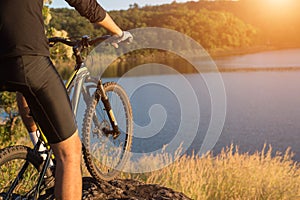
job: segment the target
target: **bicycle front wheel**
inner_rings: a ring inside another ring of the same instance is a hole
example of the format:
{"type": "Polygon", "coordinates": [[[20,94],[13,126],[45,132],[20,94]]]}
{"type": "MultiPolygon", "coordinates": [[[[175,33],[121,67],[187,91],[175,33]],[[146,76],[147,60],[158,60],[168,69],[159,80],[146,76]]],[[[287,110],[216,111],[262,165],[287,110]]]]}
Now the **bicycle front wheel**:
{"type": "Polygon", "coordinates": [[[107,134],[102,130],[107,129],[111,130],[113,129],[104,106],[99,98],[94,97],[87,108],[85,115],[82,129],[84,148],[84,157],[88,170],[95,179],[100,180],[112,180],[120,173],[129,157],[131,147],[133,126],[132,111],[130,103],[126,93],[122,87],[116,83],[112,82],[103,84],[106,95],[107,95],[121,134],[115,139],[112,134],[107,134]]]}
{"type": "MultiPolygon", "coordinates": [[[[35,191],[35,186],[38,182],[39,174],[43,161],[39,154],[28,147],[24,146],[13,146],[2,149],[0,152],[0,199],[5,199],[13,183],[22,169],[25,171],[20,178],[18,182],[14,187],[13,193],[11,195],[9,199],[32,199],[35,191]],[[27,164],[29,165],[24,168],[27,164]]],[[[50,171],[45,175],[51,176],[50,171]]]]}

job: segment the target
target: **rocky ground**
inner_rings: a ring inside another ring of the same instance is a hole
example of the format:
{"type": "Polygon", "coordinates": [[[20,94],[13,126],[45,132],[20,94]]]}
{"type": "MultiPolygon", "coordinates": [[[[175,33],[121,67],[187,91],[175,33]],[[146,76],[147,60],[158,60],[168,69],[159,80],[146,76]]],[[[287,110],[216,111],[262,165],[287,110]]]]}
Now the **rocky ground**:
{"type": "MultiPolygon", "coordinates": [[[[134,180],[124,179],[126,180],[118,179],[115,180],[106,182],[106,181],[97,182],[97,181],[90,177],[83,177],[83,200],[191,200],[187,196],[179,192],[177,192],[171,189],[154,184],[145,184],[141,182],[134,180]]],[[[49,195],[43,197],[42,199],[52,199],[53,196],[50,192],[49,195]]]]}

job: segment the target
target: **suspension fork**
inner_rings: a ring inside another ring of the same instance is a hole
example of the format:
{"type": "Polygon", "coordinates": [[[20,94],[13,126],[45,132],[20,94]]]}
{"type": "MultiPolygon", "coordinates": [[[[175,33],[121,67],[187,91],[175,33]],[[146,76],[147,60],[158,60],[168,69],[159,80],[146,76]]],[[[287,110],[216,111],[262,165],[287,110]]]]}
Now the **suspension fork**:
{"type": "Polygon", "coordinates": [[[116,139],[120,134],[120,130],[119,130],[117,122],[110,104],[109,101],[109,99],[105,92],[103,85],[101,80],[99,80],[97,86],[97,90],[95,94],[96,99],[99,100],[101,97],[101,100],[107,113],[109,120],[112,126],[113,130],[104,130],[104,133],[107,134],[112,134],[114,139],[116,139]]]}

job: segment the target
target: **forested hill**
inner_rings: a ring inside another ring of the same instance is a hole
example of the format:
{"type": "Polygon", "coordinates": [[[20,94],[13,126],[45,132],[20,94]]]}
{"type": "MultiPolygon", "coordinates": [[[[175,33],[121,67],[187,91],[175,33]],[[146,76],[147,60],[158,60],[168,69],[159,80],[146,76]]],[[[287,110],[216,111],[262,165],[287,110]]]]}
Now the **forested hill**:
{"type": "MultiPolygon", "coordinates": [[[[291,0],[281,1],[286,3],[279,5],[276,1],[266,0],[255,0],[223,1],[219,1],[202,1],[182,3],[174,3],[157,6],[150,6],[140,7],[136,4],[132,5],[128,10],[112,11],[110,13],[117,23],[125,30],[149,26],[154,27],[162,27],[176,30],[186,34],[198,41],[201,45],[210,50],[215,49],[241,48],[245,47],[263,45],[275,46],[279,47],[284,46],[300,46],[300,25],[300,0],[291,0]]],[[[50,25],[60,30],[66,30],[70,36],[93,35],[100,35],[106,32],[102,29],[96,29],[86,20],[78,14],[74,9],[51,9],[52,19],[50,25]]]]}

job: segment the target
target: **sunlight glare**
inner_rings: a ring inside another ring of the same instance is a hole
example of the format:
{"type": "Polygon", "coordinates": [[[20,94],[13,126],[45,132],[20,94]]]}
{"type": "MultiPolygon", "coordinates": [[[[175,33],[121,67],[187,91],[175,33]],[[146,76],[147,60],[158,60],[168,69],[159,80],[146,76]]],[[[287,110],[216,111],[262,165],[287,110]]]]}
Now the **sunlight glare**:
{"type": "Polygon", "coordinates": [[[283,4],[287,2],[287,0],[268,0],[274,3],[275,4],[283,4]]]}
{"type": "Polygon", "coordinates": [[[284,13],[286,14],[290,12],[293,8],[293,1],[296,1],[294,0],[265,0],[263,1],[269,10],[267,11],[279,15],[284,13]]]}
{"type": "Polygon", "coordinates": [[[284,7],[290,4],[291,2],[291,0],[267,0],[267,2],[271,5],[275,7],[279,7],[284,6],[284,7]]]}

